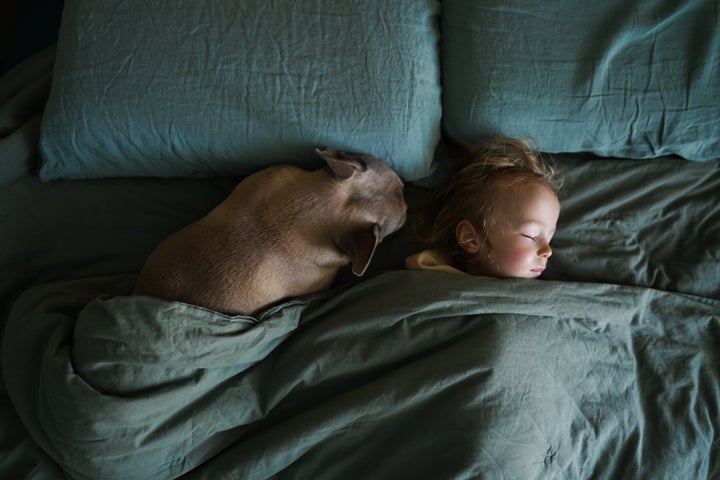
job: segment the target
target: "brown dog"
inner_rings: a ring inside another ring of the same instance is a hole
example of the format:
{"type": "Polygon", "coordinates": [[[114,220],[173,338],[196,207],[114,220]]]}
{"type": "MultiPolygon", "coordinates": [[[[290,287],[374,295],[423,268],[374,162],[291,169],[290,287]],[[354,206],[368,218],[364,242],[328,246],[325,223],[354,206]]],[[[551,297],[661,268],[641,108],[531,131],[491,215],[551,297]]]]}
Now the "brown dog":
{"type": "Polygon", "coordinates": [[[341,267],[351,263],[353,272],[359,276],[365,272],[377,245],[383,238],[401,228],[407,218],[402,179],[375,157],[340,152],[334,149],[314,152],[326,162],[325,168],[309,171],[289,165],[274,166],[250,175],[238,184],[228,198],[201,219],[180,230],[163,241],[152,252],[143,267],[134,293],[185,302],[229,314],[254,315],[283,299],[302,295],[330,287],[341,267]]]}

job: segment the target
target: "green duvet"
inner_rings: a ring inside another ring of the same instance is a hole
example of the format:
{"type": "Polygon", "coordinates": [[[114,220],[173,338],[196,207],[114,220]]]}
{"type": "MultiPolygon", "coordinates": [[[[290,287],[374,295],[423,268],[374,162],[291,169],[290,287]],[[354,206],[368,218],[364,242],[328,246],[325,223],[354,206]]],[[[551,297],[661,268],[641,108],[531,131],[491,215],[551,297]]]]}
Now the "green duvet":
{"type": "Polygon", "coordinates": [[[20,415],[38,443],[74,478],[228,478],[707,478],[720,475],[720,316],[720,301],[641,288],[566,282],[486,279],[434,272],[397,271],[381,274],[349,288],[298,299],[265,312],[259,319],[226,316],[185,304],[122,295],[133,288],[134,276],[119,276],[62,282],[32,288],[15,305],[3,340],[3,366],[26,364],[24,371],[6,367],[6,384],[20,415]]]}

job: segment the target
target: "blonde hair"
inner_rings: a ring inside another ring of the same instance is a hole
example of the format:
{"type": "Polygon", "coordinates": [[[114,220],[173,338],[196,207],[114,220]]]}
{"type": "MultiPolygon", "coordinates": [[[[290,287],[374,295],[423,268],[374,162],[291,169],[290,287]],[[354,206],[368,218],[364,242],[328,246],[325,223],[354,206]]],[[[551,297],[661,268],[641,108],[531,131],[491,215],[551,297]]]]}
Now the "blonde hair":
{"type": "Polygon", "coordinates": [[[462,220],[469,220],[487,240],[488,231],[493,225],[494,198],[502,194],[501,190],[518,184],[533,183],[545,186],[557,196],[562,182],[556,168],[534,151],[528,142],[516,138],[496,137],[476,145],[456,144],[452,146],[453,152],[450,161],[457,164],[456,171],[444,185],[434,190],[425,209],[415,221],[415,231],[419,239],[450,258],[460,265],[464,265],[466,253],[458,246],[456,238],[456,225],[462,220]]]}

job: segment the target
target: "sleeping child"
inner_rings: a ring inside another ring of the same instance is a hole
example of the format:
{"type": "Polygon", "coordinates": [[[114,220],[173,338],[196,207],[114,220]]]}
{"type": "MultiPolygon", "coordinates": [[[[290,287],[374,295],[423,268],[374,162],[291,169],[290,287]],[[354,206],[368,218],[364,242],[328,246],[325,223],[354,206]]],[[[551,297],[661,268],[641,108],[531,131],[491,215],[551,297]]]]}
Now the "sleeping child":
{"type": "Polygon", "coordinates": [[[503,278],[537,278],[543,272],[552,253],[550,242],[555,231],[560,209],[558,194],[560,180],[555,169],[534,152],[526,142],[518,139],[498,137],[479,145],[460,145],[454,159],[462,165],[432,196],[429,204],[416,220],[416,233],[422,242],[428,244],[428,249],[407,258],[405,262],[408,269],[437,270],[503,278]]]}

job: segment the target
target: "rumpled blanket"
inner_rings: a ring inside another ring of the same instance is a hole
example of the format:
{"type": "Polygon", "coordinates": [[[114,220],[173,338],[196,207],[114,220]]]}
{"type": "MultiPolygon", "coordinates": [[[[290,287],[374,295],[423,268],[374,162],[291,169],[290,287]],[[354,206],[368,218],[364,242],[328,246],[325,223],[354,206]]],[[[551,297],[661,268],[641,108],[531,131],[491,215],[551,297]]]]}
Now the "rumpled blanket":
{"type": "Polygon", "coordinates": [[[68,281],[32,287],[15,304],[3,339],[3,369],[13,403],[35,440],[61,465],[69,477],[82,479],[245,478],[716,478],[720,473],[720,302],[699,297],[620,285],[465,277],[441,272],[395,271],[376,276],[350,287],[293,300],[266,311],[259,318],[227,316],[186,304],[124,295],[132,289],[135,276],[117,276],[68,281]]]}

